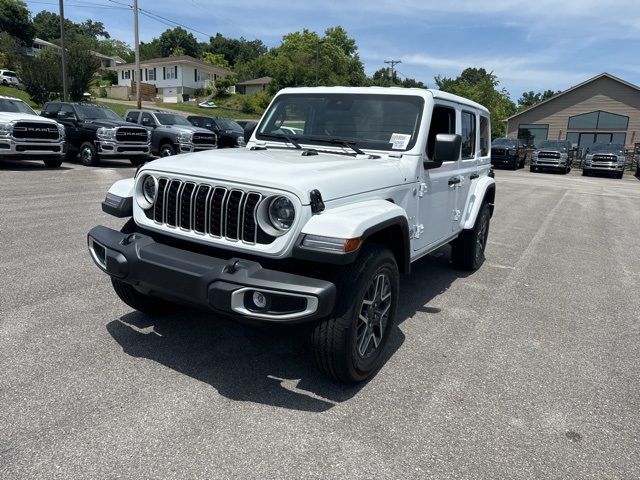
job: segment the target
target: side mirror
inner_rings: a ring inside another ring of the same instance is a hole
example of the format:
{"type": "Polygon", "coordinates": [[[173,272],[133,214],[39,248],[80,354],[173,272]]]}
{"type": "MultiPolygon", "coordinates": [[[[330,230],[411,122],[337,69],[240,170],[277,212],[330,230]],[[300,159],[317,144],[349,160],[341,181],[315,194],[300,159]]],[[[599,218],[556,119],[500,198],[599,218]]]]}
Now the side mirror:
{"type": "Polygon", "coordinates": [[[77,121],[77,118],[74,112],[65,112],[59,111],[57,114],[57,118],[60,120],[73,121],[77,121]]]}
{"type": "Polygon", "coordinates": [[[248,143],[255,130],[257,126],[257,122],[250,122],[245,125],[244,132],[244,137],[245,143],[248,143]]]}
{"type": "Polygon", "coordinates": [[[433,159],[424,161],[423,164],[425,169],[439,168],[443,162],[450,161],[455,161],[460,158],[462,139],[460,135],[454,134],[437,134],[435,139],[433,159]]]}

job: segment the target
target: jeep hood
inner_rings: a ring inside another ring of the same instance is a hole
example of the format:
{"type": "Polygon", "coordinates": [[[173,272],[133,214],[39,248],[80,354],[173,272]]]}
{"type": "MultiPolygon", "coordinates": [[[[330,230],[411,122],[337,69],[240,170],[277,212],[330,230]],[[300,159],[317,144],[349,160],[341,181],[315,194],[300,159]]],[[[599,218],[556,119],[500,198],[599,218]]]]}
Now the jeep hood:
{"type": "Polygon", "coordinates": [[[36,115],[20,113],[10,112],[0,112],[0,122],[23,121],[28,121],[39,122],[49,124],[57,124],[56,120],[49,119],[36,115]]]}
{"type": "Polygon", "coordinates": [[[290,149],[251,150],[243,148],[207,151],[162,158],[146,164],[143,170],[152,170],[168,174],[180,174],[198,177],[207,182],[231,182],[258,187],[266,187],[291,192],[298,196],[303,204],[309,204],[309,192],[317,188],[325,201],[364,192],[372,191],[400,184],[406,183],[406,177],[402,172],[397,158],[388,158],[384,156],[378,159],[373,159],[329,153],[322,153],[310,156],[302,156],[302,150],[290,149]]]}

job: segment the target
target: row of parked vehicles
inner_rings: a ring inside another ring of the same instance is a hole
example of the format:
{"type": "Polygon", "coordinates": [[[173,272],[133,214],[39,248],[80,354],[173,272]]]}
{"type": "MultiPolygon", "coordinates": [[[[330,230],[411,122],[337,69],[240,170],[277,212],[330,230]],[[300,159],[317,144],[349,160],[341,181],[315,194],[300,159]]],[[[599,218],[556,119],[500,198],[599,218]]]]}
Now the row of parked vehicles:
{"type": "MultiPolygon", "coordinates": [[[[576,159],[576,150],[568,140],[548,140],[542,142],[531,152],[530,165],[530,172],[557,171],[564,173],[569,173],[576,159]]],[[[582,175],[586,176],[592,173],[603,173],[612,174],[621,180],[626,163],[626,157],[623,144],[598,143],[591,146],[582,163],[582,175]]],[[[491,156],[491,162],[493,166],[507,167],[514,170],[525,167],[527,156],[530,151],[521,140],[510,138],[500,138],[492,141],[491,156]]]]}
{"type": "Polygon", "coordinates": [[[124,119],[107,107],[88,103],[50,102],[44,105],[41,116],[20,99],[0,96],[0,158],[40,159],[50,168],[59,167],[64,159],[71,160],[78,157],[85,166],[97,166],[101,158],[112,159],[123,158],[138,166],[156,156],[161,157],[226,147],[244,147],[244,131],[242,126],[229,119],[196,116],[184,117],[175,113],[152,109],[128,110],[124,119]]]}

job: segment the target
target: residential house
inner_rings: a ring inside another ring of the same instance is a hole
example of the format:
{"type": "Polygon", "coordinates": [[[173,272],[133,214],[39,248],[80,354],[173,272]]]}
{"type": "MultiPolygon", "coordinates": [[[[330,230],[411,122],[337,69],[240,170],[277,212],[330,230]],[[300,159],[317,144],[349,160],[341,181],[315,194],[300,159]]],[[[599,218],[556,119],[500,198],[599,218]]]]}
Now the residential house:
{"type": "MultiPolygon", "coordinates": [[[[186,55],[181,56],[158,58],[147,60],[140,62],[140,74],[141,82],[156,86],[157,96],[167,103],[174,103],[186,101],[193,98],[196,90],[208,87],[218,78],[236,75],[232,72],[218,67],[186,55]]],[[[135,74],[135,63],[130,63],[115,66],[111,69],[118,73],[118,86],[126,86],[130,88],[135,74]]]]}
{"type": "Polygon", "coordinates": [[[238,93],[247,95],[264,92],[268,89],[269,85],[273,79],[267,76],[268,77],[264,77],[253,79],[238,83],[236,86],[238,93]]]}
{"type": "MultiPolygon", "coordinates": [[[[32,46],[24,49],[24,54],[33,57],[39,55],[44,49],[51,48],[60,51],[60,46],[50,42],[37,38],[35,38],[32,46]]],[[[126,63],[125,60],[118,56],[110,56],[102,54],[98,52],[93,51],[91,52],[100,62],[100,68],[103,69],[114,67],[118,65],[126,63]]]]}

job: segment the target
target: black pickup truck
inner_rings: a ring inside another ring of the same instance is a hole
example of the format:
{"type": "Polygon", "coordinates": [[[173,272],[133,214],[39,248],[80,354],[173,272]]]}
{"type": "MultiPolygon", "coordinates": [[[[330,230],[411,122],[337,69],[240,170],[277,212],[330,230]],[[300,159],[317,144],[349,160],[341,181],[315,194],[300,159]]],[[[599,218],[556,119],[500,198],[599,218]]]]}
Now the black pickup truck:
{"type": "Polygon", "coordinates": [[[56,120],[65,126],[67,150],[67,159],[72,159],[79,155],[82,163],[88,166],[95,166],[99,164],[101,158],[128,158],[132,164],[137,166],[147,161],[151,155],[150,134],[145,128],[125,121],[109,108],[95,104],[81,103],[51,102],[44,104],[42,116],[56,120]]]}
{"type": "Polygon", "coordinates": [[[527,152],[525,146],[521,140],[512,138],[499,138],[492,141],[491,146],[491,162],[492,166],[504,166],[515,170],[519,168],[523,168],[525,164],[527,152]]]}

